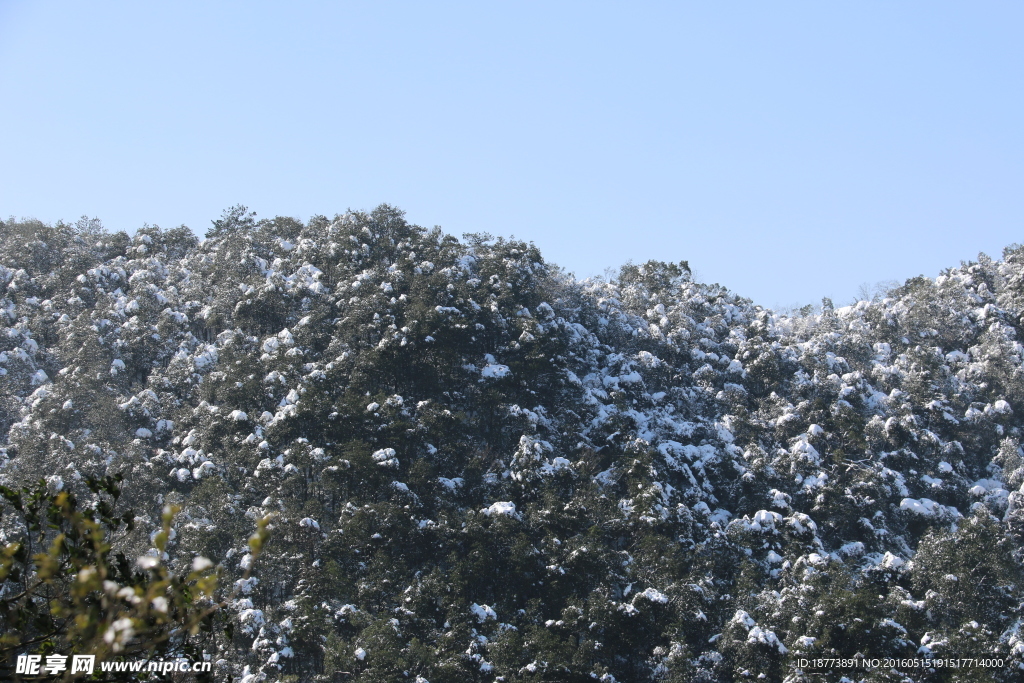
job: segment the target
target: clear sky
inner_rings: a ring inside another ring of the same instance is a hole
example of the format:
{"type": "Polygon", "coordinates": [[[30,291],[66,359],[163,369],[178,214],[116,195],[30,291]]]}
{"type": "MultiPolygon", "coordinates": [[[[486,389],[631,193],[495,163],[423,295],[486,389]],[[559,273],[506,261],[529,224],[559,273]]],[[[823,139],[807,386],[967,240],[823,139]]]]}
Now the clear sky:
{"type": "Polygon", "coordinates": [[[767,306],[853,299],[860,284],[927,274],[1024,239],[1024,2],[871,1],[534,2],[67,2],[0,0],[0,214],[51,221],[96,215],[110,229],[188,225],[201,236],[224,208],[240,202],[265,216],[328,214],[394,203],[411,221],[457,234],[480,231],[534,241],[548,259],[583,277],[630,261],[687,259],[703,281],[718,282],[767,306]]]}

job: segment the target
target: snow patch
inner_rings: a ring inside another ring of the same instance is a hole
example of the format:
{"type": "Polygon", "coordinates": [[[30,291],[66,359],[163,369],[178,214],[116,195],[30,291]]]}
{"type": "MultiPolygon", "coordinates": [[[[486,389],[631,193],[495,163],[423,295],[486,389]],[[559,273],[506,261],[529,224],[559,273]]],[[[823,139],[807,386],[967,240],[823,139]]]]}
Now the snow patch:
{"type": "Polygon", "coordinates": [[[518,517],[515,504],[512,502],[495,502],[490,506],[482,510],[481,513],[489,517],[492,516],[503,516],[518,517]]]}

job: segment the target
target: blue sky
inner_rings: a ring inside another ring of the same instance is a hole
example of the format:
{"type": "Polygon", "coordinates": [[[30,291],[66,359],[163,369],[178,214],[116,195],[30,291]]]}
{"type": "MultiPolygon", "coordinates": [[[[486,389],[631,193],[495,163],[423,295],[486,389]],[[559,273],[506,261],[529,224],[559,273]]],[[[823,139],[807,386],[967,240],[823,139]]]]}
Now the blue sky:
{"type": "Polygon", "coordinates": [[[143,224],[187,225],[201,235],[229,204],[244,203],[262,216],[329,214],[390,203],[403,208],[411,221],[457,233],[482,231],[534,241],[547,258],[582,277],[631,261],[687,259],[698,275],[769,306],[852,299],[861,284],[927,274],[1022,240],[1024,217],[1024,4],[1017,2],[462,2],[63,2],[0,0],[0,215],[31,216],[47,221],[97,215],[108,228],[132,231],[143,224]]]}

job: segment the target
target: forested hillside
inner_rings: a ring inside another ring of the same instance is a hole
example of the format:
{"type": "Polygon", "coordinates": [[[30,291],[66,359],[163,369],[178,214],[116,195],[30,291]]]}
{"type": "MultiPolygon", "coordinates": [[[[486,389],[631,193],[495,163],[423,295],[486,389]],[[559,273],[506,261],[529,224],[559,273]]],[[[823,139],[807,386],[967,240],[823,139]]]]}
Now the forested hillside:
{"type": "MultiPolygon", "coordinates": [[[[137,513],[134,529],[115,544],[130,557],[161,554],[153,546],[165,505],[180,505],[166,549],[169,566],[187,569],[199,555],[218,565],[228,605],[221,625],[192,639],[215,661],[216,680],[427,682],[840,680],[901,681],[1018,680],[1024,667],[1024,450],[1024,247],[908,282],[871,301],[790,316],[779,315],[723,288],[693,281],[686,262],[623,266],[614,280],[577,280],[547,262],[533,245],[479,234],[456,238],[409,224],[398,210],[384,206],[370,213],[260,221],[240,207],[226,212],[202,242],[186,229],[109,233],[93,220],[72,225],[10,220],[0,226],[0,483],[12,488],[41,480],[91,501],[87,479],[122,474],[120,505],[137,513]],[[984,671],[861,669],[814,676],[796,666],[802,656],[1000,657],[1005,667],[984,671]],[[246,539],[268,514],[270,541],[254,563],[246,539]]],[[[25,536],[16,514],[0,518],[0,545],[25,536]]]]}

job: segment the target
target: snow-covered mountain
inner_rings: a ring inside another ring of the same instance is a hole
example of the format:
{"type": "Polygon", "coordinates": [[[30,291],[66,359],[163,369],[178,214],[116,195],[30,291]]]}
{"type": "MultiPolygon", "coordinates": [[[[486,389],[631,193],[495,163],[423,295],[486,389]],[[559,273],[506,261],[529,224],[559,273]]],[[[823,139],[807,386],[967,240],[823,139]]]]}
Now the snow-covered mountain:
{"type": "Polygon", "coordinates": [[[211,634],[205,644],[223,676],[237,680],[482,681],[659,681],[820,680],[960,680],[952,670],[807,668],[798,661],[818,657],[999,657],[1003,667],[975,673],[1010,682],[1024,669],[1021,605],[1024,600],[1024,452],[1020,447],[1024,395],[1024,248],[909,281],[875,300],[793,316],[779,315],[716,285],[693,282],[686,262],[623,265],[616,280],[577,280],[544,261],[535,246],[479,234],[456,238],[409,224],[386,205],[368,214],[258,221],[239,207],[226,213],[201,243],[186,228],[110,234],[95,222],[50,226],[31,221],[0,223],[0,481],[10,486],[45,478],[73,489],[89,476],[124,475],[124,499],[141,516],[124,549],[145,553],[165,502],[182,505],[169,555],[180,566],[207,555],[237,579],[250,563],[245,542],[257,519],[275,512],[271,543],[233,599],[235,631],[211,634]]]}

